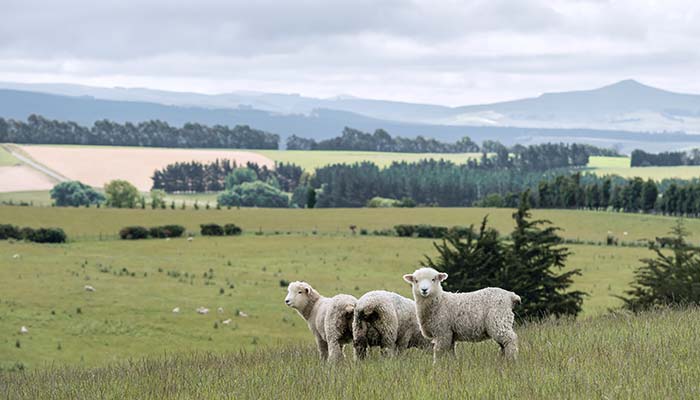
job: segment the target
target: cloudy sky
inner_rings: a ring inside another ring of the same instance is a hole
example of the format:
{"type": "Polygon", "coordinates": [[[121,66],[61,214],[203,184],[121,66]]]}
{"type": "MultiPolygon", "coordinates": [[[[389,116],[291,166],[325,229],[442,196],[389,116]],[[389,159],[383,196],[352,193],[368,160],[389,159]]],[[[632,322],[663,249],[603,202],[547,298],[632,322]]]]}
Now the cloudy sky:
{"type": "Polygon", "coordinates": [[[254,0],[191,0],[2,0],[0,31],[0,81],[31,82],[70,82],[90,85],[141,87],[212,93],[245,90],[301,94],[318,97],[344,95],[452,105],[473,104],[537,95],[542,92],[592,88],[628,78],[675,91],[700,93],[700,2],[693,0],[593,0],[583,1],[533,0],[416,1],[254,0]]]}

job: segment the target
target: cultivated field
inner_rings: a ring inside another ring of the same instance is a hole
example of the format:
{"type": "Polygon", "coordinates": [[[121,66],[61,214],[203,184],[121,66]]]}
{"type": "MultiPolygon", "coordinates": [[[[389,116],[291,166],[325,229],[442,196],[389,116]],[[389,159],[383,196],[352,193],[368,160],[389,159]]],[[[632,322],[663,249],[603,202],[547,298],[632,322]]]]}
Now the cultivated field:
{"type": "Polygon", "coordinates": [[[618,175],[627,178],[640,177],[644,179],[651,179],[659,181],[668,178],[691,179],[696,178],[700,178],[700,166],[651,167],[630,167],[630,159],[626,157],[590,157],[589,168],[598,175],[618,175]]]}
{"type": "MultiPolygon", "coordinates": [[[[347,227],[352,223],[372,229],[387,228],[399,223],[470,224],[490,212],[494,223],[503,233],[511,230],[510,210],[464,209],[326,210],[129,210],[17,207],[0,207],[0,221],[27,226],[62,226],[76,241],[59,246],[5,241],[0,243],[0,357],[2,369],[46,367],[49,363],[96,366],[132,357],[180,353],[194,350],[221,353],[242,349],[252,350],[285,344],[313,343],[304,322],[282,303],[285,293],[282,280],[307,279],[324,294],[343,292],[358,295],[373,289],[389,289],[409,296],[411,292],[400,276],[415,269],[425,255],[434,255],[433,240],[352,235],[347,227]],[[182,223],[195,232],[200,222],[235,222],[247,230],[243,236],[218,238],[196,236],[191,242],[184,239],[129,241],[115,240],[115,232],[124,225],[137,224],[149,226],[168,223],[182,223]],[[194,312],[200,305],[212,310],[205,316],[194,312]],[[24,336],[17,332],[24,324],[30,332],[24,336]],[[83,291],[86,284],[96,287],[96,292],[83,291]],[[171,312],[176,306],[182,311],[178,314],[171,312]]],[[[639,259],[652,254],[643,247],[613,247],[598,245],[613,225],[616,234],[624,228],[630,232],[622,240],[661,234],[674,222],[669,218],[586,212],[545,211],[535,213],[565,227],[565,236],[589,240],[596,245],[569,245],[573,253],[566,268],[583,268],[583,276],[576,278],[575,288],[587,291],[583,318],[600,315],[621,304],[615,295],[621,295],[628,286],[639,259]]],[[[695,233],[700,231],[697,220],[687,224],[695,233]]]]}
{"type": "Polygon", "coordinates": [[[41,398],[72,399],[76,398],[203,399],[241,398],[260,399],[405,399],[410,398],[433,399],[506,399],[695,399],[700,397],[700,311],[696,309],[674,311],[664,310],[635,316],[619,314],[574,322],[560,320],[519,328],[521,354],[517,364],[507,365],[497,358],[497,346],[491,342],[458,345],[456,358],[433,366],[430,354],[413,350],[393,359],[374,356],[362,363],[348,363],[332,368],[318,362],[311,346],[288,346],[238,353],[228,353],[219,348],[210,353],[158,357],[113,364],[100,368],[56,368],[25,373],[0,373],[0,390],[8,399],[41,398]]]}
{"type": "Polygon", "coordinates": [[[19,163],[19,160],[18,160],[9,152],[4,148],[0,145],[0,167],[13,166],[19,163]]]}
{"type": "Polygon", "coordinates": [[[142,191],[150,191],[152,184],[151,177],[154,171],[172,163],[193,161],[210,162],[219,159],[225,159],[234,160],[238,163],[254,162],[260,165],[274,166],[274,162],[263,156],[248,151],[207,149],[177,149],[130,147],[84,146],[61,146],[27,145],[20,148],[35,160],[64,176],[97,187],[101,187],[112,179],[124,179],[129,181],[142,191]]]}

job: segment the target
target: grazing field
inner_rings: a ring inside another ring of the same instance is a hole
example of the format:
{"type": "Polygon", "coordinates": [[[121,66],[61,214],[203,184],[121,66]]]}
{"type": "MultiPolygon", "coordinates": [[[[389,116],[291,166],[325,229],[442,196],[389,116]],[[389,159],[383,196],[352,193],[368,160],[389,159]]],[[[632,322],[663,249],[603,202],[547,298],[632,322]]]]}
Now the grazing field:
{"type": "Polygon", "coordinates": [[[20,148],[33,159],[64,176],[97,187],[101,187],[112,179],[124,179],[129,181],[142,191],[147,191],[151,189],[152,183],[151,177],[154,171],[172,163],[193,161],[210,162],[220,159],[234,160],[238,163],[254,162],[260,165],[274,166],[273,161],[266,157],[249,151],[210,149],[176,149],[132,147],[86,146],[25,145],[20,148]]]}
{"type": "Polygon", "coordinates": [[[4,147],[0,146],[0,167],[9,166],[13,166],[18,164],[19,160],[17,159],[8,152],[4,147]]]}
{"type": "MultiPolygon", "coordinates": [[[[434,255],[433,240],[376,236],[352,235],[347,227],[352,223],[370,228],[386,228],[398,223],[470,224],[489,212],[502,233],[511,230],[510,210],[468,209],[317,210],[132,210],[17,207],[0,207],[0,221],[26,226],[62,226],[76,240],[59,246],[7,241],[0,241],[0,369],[45,368],[49,363],[96,366],[128,358],[196,350],[220,353],[242,349],[251,350],[283,344],[313,343],[304,322],[283,303],[286,281],[308,279],[323,295],[344,292],[358,296],[372,289],[388,289],[410,296],[409,288],[400,277],[413,270],[426,255],[434,255]],[[243,236],[235,237],[129,241],[115,240],[116,232],[122,225],[139,224],[147,226],[179,222],[194,232],[202,222],[235,222],[247,230],[243,236]],[[202,316],[195,312],[196,307],[207,307],[211,312],[202,316]],[[21,325],[29,328],[29,334],[19,334],[21,325]],[[85,291],[83,285],[92,285],[96,292],[85,291]],[[181,313],[171,312],[177,306],[181,313]]],[[[615,296],[627,289],[639,259],[652,254],[643,247],[621,247],[575,244],[567,268],[582,268],[583,275],[576,278],[574,288],[590,293],[584,302],[584,318],[599,315],[621,304],[615,296]]],[[[630,230],[625,238],[663,234],[674,221],[670,218],[587,212],[544,211],[534,213],[565,227],[567,237],[589,238],[596,243],[603,241],[609,227],[630,230]]],[[[691,231],[699,232],[697,220],[687,221],[691,231]]]]}
{"type": "Polygon", "coordinates": [[[8,399],[39,398],[71,399],[75,398],[204,399],[234,398],[277,399],[365,399],[372,398],[395,399],[418,398],[425,399],[506,398],[529,399],[555,398],[578,399],[695,399],[700,397],[700,311],[696,309],[651,311],[637,316],[620,314],[576,321],[547,322],[519,328],[521,357],[515,364],[505,364],[497,356],[497,346],[491,342],[458,345],[456,358],[444,361],[434,366],[429,353],[412,350],[395,358],[382,358],[375,354],[363,363],[346,363],[333,367],[320,364],[312,346],[287,346],[231,354],[220,348],[210,353],[201,352],[184,355],[164,355],[96,368],[56,368],[18,373],[0,373],[0,390],[8,399]]]}
{"type": "Polygon", "coordinates": [[[469,159],[478,159],[482,157],[481,153],[460,153],[456,154],[444,153],[404,153],[382,152],[344,151],[319,151],[283,150],[255,150],[256,153],[263,155],[275,161],[296,164],[309,171],[331,164],[342,163],[350,164],[356,162],[369,161],[374,163],[381,167],[387,166],[396,161],[402,161],[413,162],[425,159],[433,159],[437,160],[442,159],[452,161],[456,163],[464,163],[469,159]]]}
{"type": "MultiPolygon", "coordinates": [[[[21,225],[38,226],[61,226],[73,240],[91,240],[116,234],[120,228],[129,225],[161,225],[171,223],[183,225],[191,232],[199,232],[199,224],[212,222],[235,223],[250,233],[258,231],[266,233],[291,233],[349,234],[351,224],[370,231],[391,228],[397,224],[429,224],[446,226],[480,224],[483,217],[488,215],[489,224],[505,234],[513,229],[512,209],[496,208],[464,208],[312,209],[259,209],[255,208],[196,210],[172,210],[89,208],[52,208],[0,207],[0,221],[21,225]]],[[[551,220],[562,229],[561,235],[568,239],[597,242],[604,242],[609,232],[620,240],[629,242],[641,240],[649,240],[668,231],[674,222],[674,218],[654,215],[570,210],[532,210],[533,217],[551,220]]],[[[687,219],[686,223],[690,232],[700,232],[700,219],[687,219]]],[[[699,234],[690,241],[700,242],[699,234]]]]}
{"type": "Polygon", "coordinates": [[[659,181],[668,178],[691,179],[696,178],[700,178],[700,166],[682,166],[660,167],[630,167],[630,159],[626,157],[591,157],[588,166],[592,172],[598,175],[618,175],[627,178],[640,177],[644,179],[651,179],[659,181]]]}

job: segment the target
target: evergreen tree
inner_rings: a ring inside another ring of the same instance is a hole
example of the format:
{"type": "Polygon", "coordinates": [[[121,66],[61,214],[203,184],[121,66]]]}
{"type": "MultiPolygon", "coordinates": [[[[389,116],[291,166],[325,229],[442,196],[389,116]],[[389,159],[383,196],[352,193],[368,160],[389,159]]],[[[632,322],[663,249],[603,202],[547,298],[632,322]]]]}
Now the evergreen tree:
{"type": "Polygon", "coordinates": [[[640,260],[643,264],[635,273],[635,280],[631,290],[626,291],[628,297],[622,298],[625,302],[624,307],[634,311],[640,311],[651,307],[675,304],[700,304],[700,250],[685,241],[689,234],[684,226],[683,221],[679,219],[671,231],[669,237],[657,237],[654,242],[650,242],[649,249],[656,254],[656,258],[648,258],[640,260]]]}

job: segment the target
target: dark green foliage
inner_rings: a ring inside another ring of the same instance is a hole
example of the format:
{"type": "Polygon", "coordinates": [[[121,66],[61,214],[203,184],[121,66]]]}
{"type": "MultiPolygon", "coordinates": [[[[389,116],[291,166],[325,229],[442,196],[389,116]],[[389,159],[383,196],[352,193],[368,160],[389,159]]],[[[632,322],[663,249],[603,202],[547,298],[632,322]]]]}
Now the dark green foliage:
{"type": "Polygon", "coordinates": [[[447,227],[435,226],[423,224],[419,224],[421,225],[416,225],[415,230],[417,237],[422,238],[441,238],[447,235],[448,229],[447,227]]]}
{"type": "Polygon", "coordinates": [[[60,228],[40,228],[33,230],[29,233],[25,232],[26,236],[23,238],[26,240],[38,243],[63,243],[67,241],[67,236],[64,231],[60,228]]]}
{"type": "Polygon", "coordinates": [[[224,230],[224,234],[227,236],[241,235],[242,233],[242,229],[238,226],[234,224],[230,223],[229,224],[225,224],[223,228],[224,230]]]}
{"type": "Polygon", "coordinates": [[[123,228],[119,231],[119,235],[121,239],[128,240],[133,240],[144,239],[148,238],[149,232],[147,228],[140,226],[129,226],[123,228]]]}
{"type": "Polygon", "coordinates": [[[254,170],[249,168],[235,168],[231,173],[226,176],[225,181],[225,189],[229,190],[233,188],[234,186],[242,184],[242,183],[251,182],[258,180],[258,176],[254,170]]]}
{"type": "Polygon", "coordinates": [[[15,239],[22,239],[22,233],[19,227],[9,224],[0,224],[0,240],[15,239]]]}
{"type": "Polygon", "coordinates": [[[200,227],[200,233],[205,236],[223,236],[224,234],[224,228],[220,225],[214,223],[211,223],[207,224],[201,224],[200,227]]]}
{"type": "Polygon", "coordinates": [[[238,125],[232,128],[220,125],[211,127],[197,123],[186,123],[180,128],[172,126],[163,121],[155,120],[146,121],[135,124],[129,123],[121,124],[107,120],[96,121],[92,127],[81,126],[73,122],[63,122],[49,119],[36,115],[30,115],[26,122],[14,120],[0,120],[0,142],[23,143],[68,144],[126,146],[165,147],[188,148],[234,148],[257,149],[279,149],[279,135],[253,129],[246,125],[238,125]]]}
{"type": "Polygon", "coordinates": [[[642,150],[634,150],[631,154],[631,161],[630,165],[634,167],[663,166],[700,165],[700,149],[694,149],[688,152],[684,152],[680,151],[676,152],[664,152],[656,154],[648,153],[642,150]]]}
{"type": "Polygon", "coordinates": [[[395,207],[404,208],[413,208],[417,206],[416,202],[411,198],[406,196],[402,198],[395,204],[395,207]]]}
{"type": "Polygon", "coordinates": [[[308,192],[310,187],[305,185],[301,185],[296,188],[292,194],[292,197],[290,203],[293,207],[303,208],[307,208],[308,198],[308,192]]]}
{"type": "Polygon", "coordinates": [[[56,185],[51,189],[50,194],[56,206],[73,206],[75,207],[101,203],[105,200],[105,196],[98,192],[91,187],[78,181],[70,181],[66,182],[62,182],[56,185]]]}
{"type": "Polygon", "coordinates": [[[404,224],[400,225],[396,225],[394,228],[395,231],[397,236],[402,237],[410,237],[414,236],[416,228],[416,226],[414,225],[407,225],[404,224]]]}
{"type": "Polygon", "coordinates": [[[487,227],[487,218],[484,219],[478,231],[473,228],[460,230],[461,237],[453,234],[443,239],[442,243],[434,244],[439,256],[435,259],[427,257],[423,265],[448,273],[449,277],[444,284],[446,290],[463,292],[472,291],[491,286],[503,288],[517,293],[522,298],[522,304],[514,309],[519,319],[537,319],[552,315],[556,316],[577,315],[581,310],[584,293],[579,291],[566,291],[573,282],[572,278],[581,273],[578,269],[560,273],[569,254],[568,249],[560,245],[562,240],[556,233],[558,228],[550,226],[548,221],[530,219],[528,199],[530,194],[526,193],[521,197],[519,210],[513,216],[517,226],[511,235],[512,241],[504,241],[497,231],[487,227]]]}
{"type": "Polygon", "coordinates": [[[266,183],[259,181],[247,182],[236,186],[230,191],[221,194],[218,198],[219,204],[226,206],[228,205],[250,207],[260,207],[283,208],[288,207],[289,203],[288,197],[278,189],[266,183]]]}
{"type": "Polygon", "coordinates": [[[162,226],[151,227],[149,230],[149,236],[153,238],[166,238],[181,237],[185,231],[185,227],[180,225],[166,225],[162,226]]]}
{"type": "Polygon", "coordinates": [[[626,291],[628,297],[623,299],[625,303],[625,308],[635,311],[640,311],[657,306],[664,306],[676,304],[700,304],[700,249],[685,241],[689,235],[680,219],[667,237],[658,237],[649,244],[649,249],[655,253],[656,257],[641,259],[643,265],[636,270],[635,277],[631,290],[626,291]]]}
{"type": "Polygon", "coordinates": [[[307,208],[312,209],[310,208],[315,208],[317,202],[317,198],[316,191],[313,187],[309,187],[307,190],[306,204],[307,208]]]}

